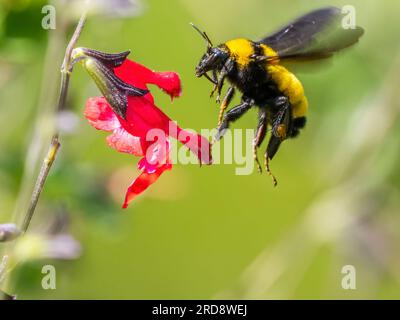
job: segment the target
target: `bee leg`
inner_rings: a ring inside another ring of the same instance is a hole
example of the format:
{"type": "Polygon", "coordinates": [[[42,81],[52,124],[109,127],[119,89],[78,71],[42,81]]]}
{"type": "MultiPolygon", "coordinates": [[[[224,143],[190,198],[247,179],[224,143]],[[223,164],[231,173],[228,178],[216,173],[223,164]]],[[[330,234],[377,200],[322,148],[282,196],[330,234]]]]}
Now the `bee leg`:
{"type": "Polygon", "coordinates": [[[260,109],[259,112],[258,126],[257,127],[255,137],[253,140],[253,153],[254,161],[256,162],[258,171],[261,175],[262,171],[262,170],[260,162],[257,155],[257,150],[258,148],[262,143],[266,135],[267,123],[267,114],[265,109],[260,109]]]}
{"type": "Polygon", "coordinates": [[[229,105],[232,100],[233,97],[235,92],[235,89],[232,85],[228,90],[220,106],[220,109],[218,119],[218,126],[220,126],[221,125],[223,116],[226,109],[229,105]]]}
{"type": "Polygon", "coordinates": [[[272,109],[276,111],[272,121],[272,134],[269,141],[265,155],[265,169],[272,179],[275,187],[277,184],[277,179],[273,174],[270,169],[269,163],[277,152],[281,144],[290,134],[292,130],[293,122],[291,111],[291,106],[288,98],[284,96],[280,96],[275,99],[271,105],[272,109]]]}
{"type": "Polygon", "coordinates": [[[217,78],[216,80],[214,76],[213,78],[215,79],[213,79],[206,73],[205,72],[204,77],[209,81],[215,86],[217,82],[217,78]]]}
{"type": "Polygon", "coordinates": [[[277,152],[282,142],[282,141],[280,138],[273,135],[271,135],[267,148],[266,155],[268,155],[269,160],[272,160],[275,155],[277,152]]]}
{"type": "Polygon", "coordinates": [[[218,71],[214,70],[212,72],[212,77],[211,81],[214,85],[213,84],[213,88],[210,94],[210,99],[213,96],[218,87],[218,81],[217,72],[218,71]]]}
{"type": "Polygon", "coordinates": [[[289,136],[292,129],[292,123],[291,106],[288,99],[284,95],[275,99],[275,104],[273,105],[273,109],[277,110],[276,114],[272,121],[272,134],[276,137],[283,141],[289,136]]]}
{"type": "Polygon", "coordinates": [[[224,84],[224,82],[226,75],[223,75],[223,73],[221,73],[218,79],[217,88],[217,94],[216,101],[217,103],[221,103],[221,102],[220,98],[222,89],[224,84]]]}
{"type": "Polygon", "coordinates": [[[210,96],[211,97],[213,96],[216,91],[217,93],[216,102],[219,103],[220,103],[220,97],[221,93],[224,83],[224,81],[227,75],[227,73],[225,70],[225,68],[223,68],[220,73],[217,79],[210,96]]]}
{"type": "Polygon", "coordinates": [[[216,87],[217,93],[217,97],[216,99],[217,103],[220,103],[220,99],[221,93],[224,83],[224,81],[225,79],[232,70],[234,68],[235,64],[234,60],[230,59],[228,59],[225,63],[220,72],[217,82],[217,89],[216,87]]]}
{"type": "MultiPolygon", "coordinates": [[[[267,150],[264,157],[264,163],[266,171],[269,175],[271,178],[273,182],[274,187],[278,186],[277,185],[277,181],[276,177],[275,177],[270,169],[269,163],[271,159],[270,154],[269,156],[269,151],[268,151],[270,147],[271,141],[273,138],[278,139],[275,137],[271,137],[269,142],[267,150]]],[[[279,143],[280,145],[280,140],[279,143]]]]}
{"type": "Polygon", "coordinates": [[[230,122],[232,122],[238,119],[245,113],[253,106],[254,106],[254,100],[250,99],[244,99],[241,104],[233,108],[229,111],[225,115],[221,124],[218,128],[218,131],[215,137],[216,141],[220,140],[225,133],[229,126],[230,122]]]}
{"type": "Polygon", "coordinates": [[[272,121],[272,134],[269,141],[266,154],[266,159],[270,161],[274,157],[278,150],[281,144],[285,139],[291,135],[293,125],[293,121],[291,113],[291,107],[289,102],[285,103],[285,99],[280,99],[282,105],[278,108],[274,117],[272,121]]]}

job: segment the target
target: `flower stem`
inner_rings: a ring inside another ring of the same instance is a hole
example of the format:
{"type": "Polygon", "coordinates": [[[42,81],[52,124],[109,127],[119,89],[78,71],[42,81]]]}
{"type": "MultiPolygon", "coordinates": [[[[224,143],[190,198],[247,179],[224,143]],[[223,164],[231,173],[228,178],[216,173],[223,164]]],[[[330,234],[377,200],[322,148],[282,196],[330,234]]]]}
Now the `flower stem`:
{"type": "Polygon", "coordinates": [[[26,232],[30,224],[30,222],[35,211],[41,192],[42,191],[48,175],[50,171],[55,159],[59,149],[60,145],[58,137],[58,134],[55,134],[52,139],[52,141],[46,157],[45,157],[41,168],[31,197],[29,206],[24,219],[21,229],[23,234],[26,232]]]}
{"type": "MultiPolygon", "coordinates": [[[[60,147],[59,136],[58,132],[55,132],[52,139],[47,155],[45,157],[33,190],[30,201],[21,229],[24,234],[28,229],[42,191],[48,175],[51,169],[57,154],[60,147]]],[[[87,9],[85,9],[81,16],[77,26],[67,46],[65,53],[61,70],[61,86],[57,108],[56,112],[64,109],[66,102],[70,80],[70,72],[69,68],[71,61],[71,54],[82,31],[86,21],[87,9]]]]}
{"type": "MultiPolygon", "coordinates": [[[[29,206],[25,213],[21,228],[22,234],[26,233],[29,227],[37,206],[39,199],[47,178],[58,153],[60,147],[59,136],[57,129],[54,129],[53,137],[50,144],[48,151],[44,159],[30,198],[29,206]]],[[[91,0],[86,0],[86,3],[77,26],[71,38],[65,51],[63,62],[61,69],[61,83],[57,106],[55,111],[56,113],[65,108],[68,93],[70,78],[70,72],[69,68],[71,61],[71,54],[82,31],[86,21],[87,11],[91,0]]],[[[0,285],[3,281],[7,282],[3,285],[7,288],[10,281],[10,277],[5,278],[14,268],[16,263],[7,263],[12,254],[12,249],[15,243],[11,243],[5,248],[5,252],[0,267],[0,285]]],[[[2,300],[1,293],[0,295],[0,300],[2,300]]]]}

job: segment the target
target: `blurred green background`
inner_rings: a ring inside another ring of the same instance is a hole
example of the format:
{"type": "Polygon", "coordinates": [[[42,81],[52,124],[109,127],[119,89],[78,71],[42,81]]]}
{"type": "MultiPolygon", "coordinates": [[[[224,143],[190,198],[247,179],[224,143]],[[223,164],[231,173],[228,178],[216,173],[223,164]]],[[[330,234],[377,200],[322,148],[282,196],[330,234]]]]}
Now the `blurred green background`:
{"type": "MultiPolygon", "coordinates": [[[[218,107],[209,96],[211,88],[207,80],[194,78],[194,68],[205,49],[204,43],[188,24],[193,22],[207,31],[215,44],[237,37],[257,39],[307,11],[327,5],[355,5],[358,23],[367,30],[359,45],[334,58],[333,64],[316,73],[299,73],[310,102],[308,125],[297,140],[286,141],[272,163],[272,168],[279,181],[277,189],[273,187],[268,175],[235,176],[236,165],[217,165],[200,168],[196,165],[176,165],[124,212],[121,207],[126,187],[137,174],[135,158],[116,152],[105,145],[106,134],[97,132],[87,122],[82,113],[86,98],[100,94],[89,77],[78,66],[73,73],[68,104],[62,119],[61,151],[47,182],[33,221],[32,233],[39,232],[56,212],[65,211],[70,217],[70,234],[81,243],[82,255],[73,261],[35,260],[19,266],[12,274],[12,290],[22,299],[175,299],[248,298],[255,299],[400,298],[400,219],[399,215],[400,157],[398,85],[400,81],[400,30],[397,25],[400,3],[396,0],[295,1],[289,0],[203,1],[187,0],[142,0],[142,14],[127,18],[112,18],[102,15],[90,16],[78,45],[115,53],[131,48],[130,58],[158,71],[175,70],[183,80],[183,96],[171,105],[169,98],[154,87],[153,91],[158,106],[183,127],[192,129],[213,128],[217,121],[218,107]],[[41,269],[44,264],[54,264],[57,270],[57,290],[43,290],[41,269]],[[344,265],[353,265],[357,272],[357,290],[344,290],[341,285],[344,265]]],[[[33,177],[37,169],[29,157],[47,148],[47,139],[42,146],[32,147],[32,141],[48,135],[51,112],[54,108],[60,67],[67,40],[63,28],[70,35],[76,22],[73,11],[57,9],[57,30],[45,30],[41,27],[43,0],[0,0],[0,7],[0,223],[9,222],[14,211],[20,216],[27,202],[26,195],[18,197],[23,183],[27,195],[32,187],[32,179],[23,177],[24,171],[33,177]]],[[[257,123],[255,109],[235,123],[233,128],[254,128],[257,123]]]]}

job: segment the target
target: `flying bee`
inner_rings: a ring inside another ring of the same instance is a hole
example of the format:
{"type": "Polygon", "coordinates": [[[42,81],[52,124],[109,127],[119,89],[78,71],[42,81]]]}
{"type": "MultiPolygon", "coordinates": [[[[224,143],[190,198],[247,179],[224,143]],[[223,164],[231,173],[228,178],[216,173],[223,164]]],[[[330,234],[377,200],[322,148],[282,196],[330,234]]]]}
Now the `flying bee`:
{"type": "Polygon", "coordinates": [[[269,162],[277,152],[282,142],[286,139],[296,137],[305,125],[308,103],[302,84],[296,76],[288,70],[285,64],[312,61],[329,58],[335,53],[356,43],[365,31],[360,27],[356,26],[346,29],[342,26],[343,16],[340,9],[333,7],[328,7],[313,11],[299,18],[277,32],[258,41],[253,41],[241,38],[228,41],[215,47],[206,33],[192,25],[206,41],[207,49],[196,68],[196,77],[204,76],[214,84],[211,96],[217,91],[217,102],[221,104],[219,114],[218,129],[215,139],[219,141],[228,128],[230,123],[238,119],[245,113],[254,106],[258,107],[258,123],[253,144],[253,152],[259,173],[261,166],[257,156],[257,150],[265,138],[268,128],[272,129],[265,156],[265,167],[276,185],[277,181],[269,169],[269,162]],[[241,103],[225,113],[237,89],[242,93],[241,103]],[[229,81],[230,85],[221,103],[220,99],[222,90],[225,80],[229,81]]]}

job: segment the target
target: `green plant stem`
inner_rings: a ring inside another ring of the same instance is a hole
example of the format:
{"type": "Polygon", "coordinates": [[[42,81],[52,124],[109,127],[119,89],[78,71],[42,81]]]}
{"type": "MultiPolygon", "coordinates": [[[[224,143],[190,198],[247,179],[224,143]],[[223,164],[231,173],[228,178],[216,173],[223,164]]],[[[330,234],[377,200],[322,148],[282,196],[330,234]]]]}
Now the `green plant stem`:
{"type": "MultiPolygon", "coordinates": [[[[44,160],[34,187],[29,204],[21,229],[24,234],[28,229],[36,208],[39,198],[45,184],[48,175],[54,162],[60,146],[59,137],[59,133],[55,132],[52,139],[48,152],[44,160]]],[[[71,61],[71,54],[82,31],[86,21],[87,12],[85,10],[82,14],[77,26],[66,49],[63,62],[61,69],[61,85],[57,109],[56,112],[64,109],[66,104],[70,80],[70,73],[69,68],[71,61]]]]}
{"type": "Polygon", "coordinates": [[[24,219],[21,229],[24,234],[28,229],[37,205],[39,198],[44,186],[49,173],[54,162],[60,146],[58,134],[53,136],[51,144],[47,154],[44,160],[41,168],[31,197],[29,206],[24,219]]]}
{"type": "MultiPolygon", "coordinates": [[[[40,196],[57,155],[60,147],[59,136],[58,130],[55,128],[52,136],[53,136],[47,153],[44,159],[31,195],[28,208],[25,213],[21,228],[23,234],[27,232],[36,209],[40,196]]],[[[65,108],[68,92],[70,80],[70,72],[71,54],[80,36],[85,24],[87,15],[87,11],[89,7],[90,0],[86,0],[85,7],[75,30],[66,48],[63,61],[61,68],[61,83],[57,106],[55,110],[56,114],[65,108]]],[[[12,242],[6,247],[3,259],[2,271],[0,275],[0,283],[4,281],[6,282],[5,287],[8,287],[7,283],[9,283],[9,274],[15,267],[15,263],[12,265],[5,263],[10,260],[15,242],[12,242]]]]}

